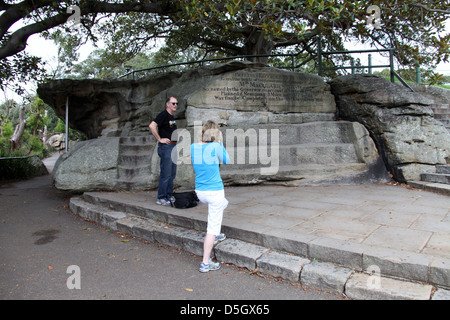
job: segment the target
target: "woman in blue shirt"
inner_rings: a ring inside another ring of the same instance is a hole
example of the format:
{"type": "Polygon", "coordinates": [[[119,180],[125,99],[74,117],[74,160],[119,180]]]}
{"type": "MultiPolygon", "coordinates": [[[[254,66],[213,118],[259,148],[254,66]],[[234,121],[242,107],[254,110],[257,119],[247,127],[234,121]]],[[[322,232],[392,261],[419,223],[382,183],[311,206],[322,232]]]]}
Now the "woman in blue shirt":
{"type": "Polygon", "coordinates": [[[207,121],[202,128],[202,135],[200,143],[195,143],[191,145],[191,155],[195,176],[195,190],[200,201],[204,203],[208,204],[208,218],[207,233],[204,241],[203,260],[200,266],[200,272],[207,272],[211,270],[218,270],[220,267],[220,263],[216,263],[211,261],[210,257],[212,249],[217,237],[221,240],[225,239],[225,235],[220,233],[224,209],[227,207],[228,203],[224,191],[224,185],[220,175],[219,166],[220,163],[226,164],[230,163],[230,158],[222,143],[222,134],[218,125],[212,121],[207,121]]]}

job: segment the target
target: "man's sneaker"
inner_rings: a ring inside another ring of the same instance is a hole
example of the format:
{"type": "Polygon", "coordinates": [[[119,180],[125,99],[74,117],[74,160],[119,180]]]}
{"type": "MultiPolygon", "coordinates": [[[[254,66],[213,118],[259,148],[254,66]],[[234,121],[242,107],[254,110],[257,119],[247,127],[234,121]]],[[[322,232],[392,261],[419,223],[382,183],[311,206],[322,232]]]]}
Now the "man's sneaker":
{"type": "Polygon", "coordinates": [[[169,206],[171,205],[170,201],[169,201],[165,199],[157,199],[156,204],[160,205],[169,206]]]}
{"type": "Polygon", "coordinates": [[[220,234],[216,236],[214,243],[214,244],[218,244],[217,243],[222,241],[226,239],[226,235],[224,233],[220,233],[220,234]]]}
{"type": "Polygon", "coordinates": [[[203,262],[201,263],[199,271],[205,273],[211,271],[219,270],[221,266],[220,263],[216,263],[214,262],[210,259],[208,264],[203,263],[203,262]]]}

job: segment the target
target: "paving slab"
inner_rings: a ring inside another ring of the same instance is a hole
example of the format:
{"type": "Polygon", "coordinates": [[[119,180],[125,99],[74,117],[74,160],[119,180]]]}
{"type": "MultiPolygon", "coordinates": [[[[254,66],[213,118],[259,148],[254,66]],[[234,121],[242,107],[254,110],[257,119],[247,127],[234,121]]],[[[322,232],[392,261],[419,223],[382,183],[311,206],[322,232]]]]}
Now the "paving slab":
{"type": "Polygon", "coordinates": [[[412,252],[421,252],[428,242],[433,233],[429,231],[416,230],[412,229],[397,227],[382,225],[363,241],[364,244],[375,246],[394,249],[399,248],[402,250],[412,252]]]}
{"type": "Polygon", "coordinates": [[[428,255],[419,254],[412,252],[373,246],[364,251],[363,258],[363,270],[369,269],[373,266],[377,267],[383,275],[403,278],[415,281],[429,282],[429,274],[428,274],[430,266],[433,261],[433,257],[428,255]]]}

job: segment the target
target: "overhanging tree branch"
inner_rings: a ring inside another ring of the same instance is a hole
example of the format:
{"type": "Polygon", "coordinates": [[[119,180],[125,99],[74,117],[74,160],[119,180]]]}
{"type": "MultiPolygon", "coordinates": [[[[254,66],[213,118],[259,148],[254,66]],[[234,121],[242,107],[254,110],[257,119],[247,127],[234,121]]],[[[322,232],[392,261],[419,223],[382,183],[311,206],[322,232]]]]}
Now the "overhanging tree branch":
{"type": "Polygon", "coordinates": [[[412,6],[421,8],[429,12],[433,12],[446,14],[450,14],[450,8],[448,9],[436,9],[430,8],[425,5],[418,3],[413,3],[412,6]]]}
{"type": "MultiPolygon", "coordinates": [[[[72,14],[65,11],[56,14],[42,19],[36,23],[22,27],[7,37],[7,30],[15,23],[26,17],[31,12],[35,12],[52,4],[55,1],[41,1],[25,0],[17,4],[5,6],[6,9],[0,17],[0,39],[2,43],[0,50],[0,60],[18,53],[25,49],[27,40],[31,35],[36,34],[63,24],[67,22],[67,20],[72,14]]],[[[138,2],[134,1],[121,3],[108,3],[101,1],[85,1],[80,3],[80,17],[84,17],[94,13],[112,13],[139,12],[161,14],[169,14],[174,11],[169,1],[143,2],[138,2]]]]}
{"type": "Polygon", "coordinates": [[[425,48],[435,49],[429,54],[420,58],[422,65],[433,66],[441,60],[448,60],[448,42],[450,35],[443,35],[445,22],[450,12],[447,2],[436,0],[425,1],[407,0],[400,1],[380,0],[374,2],[382,11],[382,29],[368,30],[366,23],[368,16],[367,9],[374,1],[295,0],[273,0],[269,1],[237,0],[118,0],[111,1],[89,0],[78,1],[72,0],[55,1],[43,0],[0,1],[0,63],[4,62],[6,71],[0,79],[0,85],[15,78],[17,74],[28,72],[23,68],[18,68],[19,62],[25,61],[22,52],[30,35],[44,32],[58,26],[63,26],[72,14],[65,11],[69,5],[78,5],[80,9],[81,26],[76,34],[69,28],[58,30],[61,39],[66,40],[68,49],[80,36],[88,34],[94,40],[101,35],[107,46],[108,57],[119,63],[131,58],[141,50],[146,50],[150,39],[161,37],[167,38],[166,58],[170,53],[174,56],[194,47],[201,49],[197,54],[242,55],[266,55],[275,50],[294,47],[301,52],[309,53],[308,57],[314,55],[315,36],[322,35],[324,48],[331,50],[345,50],[344,38],[386,48],[398,48],[397,57],[404,65],[418,59],[416,52],[425,48]],[[18,20],[29,24],[12,33],[9,29],[18,20]],[[2,59],[13,55],[19,59],[2,59]]]}

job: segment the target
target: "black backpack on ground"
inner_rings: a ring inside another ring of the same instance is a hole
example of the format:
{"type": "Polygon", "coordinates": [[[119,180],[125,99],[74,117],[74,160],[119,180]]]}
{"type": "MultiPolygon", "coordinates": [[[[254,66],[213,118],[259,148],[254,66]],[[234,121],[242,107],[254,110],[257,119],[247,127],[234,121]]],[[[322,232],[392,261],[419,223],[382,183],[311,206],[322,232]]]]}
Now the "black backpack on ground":
{"type": "Polygon", "coordinates": [[[177,192],[179,193],[174,192],[173,195],[175,199],[176,200],[172,203],[171,201],[171,203],[173,207],[181,209],[194,207],[198,205],[199,200],[195,192],[196,191],[188,191],[184,192],[177,192]]]}

